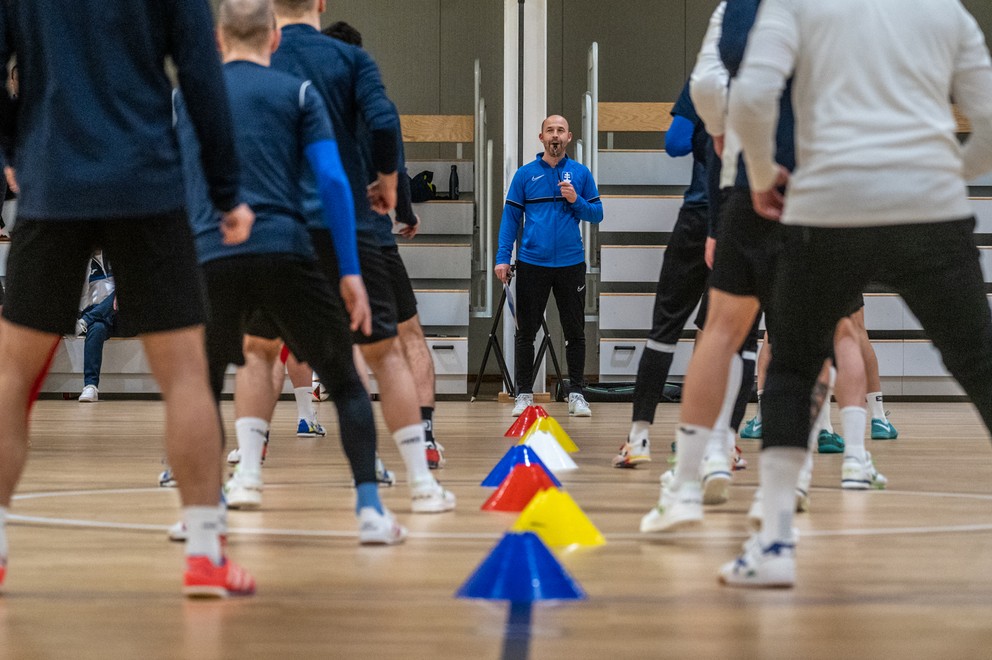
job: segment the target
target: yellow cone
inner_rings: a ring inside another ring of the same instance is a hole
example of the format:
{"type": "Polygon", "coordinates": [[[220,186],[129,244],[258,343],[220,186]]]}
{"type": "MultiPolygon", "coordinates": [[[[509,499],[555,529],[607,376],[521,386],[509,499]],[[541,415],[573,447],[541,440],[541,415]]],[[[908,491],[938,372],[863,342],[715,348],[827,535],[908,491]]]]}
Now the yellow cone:
{"type": "Polygon", "coordinates": [[[532,425],[521,439],[520,444],[525,444],[529,436],[538,431],[545,431],[551,434],[566,452],[573,453],[580,451],[578,447],[571,439],[559,423],[554,418],[548,417],[539,419],[532,425]]]}
{"type": "Polygon", "coordinates": [[[526,507],[512,527],[512,531],[534,531],[548,546],[565,547],[574,545],[585,546],[597,546],[605,544],[606,540],[568,493],[555,488],[539,492],[526,507]]]}

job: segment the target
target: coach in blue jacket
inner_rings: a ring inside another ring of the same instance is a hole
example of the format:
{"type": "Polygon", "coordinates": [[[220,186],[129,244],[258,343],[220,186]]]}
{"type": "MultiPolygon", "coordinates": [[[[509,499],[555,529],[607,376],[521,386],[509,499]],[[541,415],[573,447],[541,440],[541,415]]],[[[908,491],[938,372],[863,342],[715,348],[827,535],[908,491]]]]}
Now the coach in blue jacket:
{"type": "Polygon", "coordinates": [[[588,168],[568,157],[565,151],[572,138],[567,122],[562,116],[552,115],[544,120],[539,138],[544,146],[544,153],[518,170],[511,183],[502,215],[495,272],[501,281],[509,284],[511,252],[523,219],[523,230],[517,251],[516,272],[518,279],[516,294],[517,331],[515,338],[515,378],[517,394],[513,415],[518,416],[533,400],[533,380],[534,342],[551,290],[554,294],[566,341],[566,359],[569,376],[569,415],[590,416],[591,412],[583,396],[585,349],[584,324],[585,277],[586,266],[580,226],[581,221],[601,223],[604,212],[596,185],[588,168]]]}

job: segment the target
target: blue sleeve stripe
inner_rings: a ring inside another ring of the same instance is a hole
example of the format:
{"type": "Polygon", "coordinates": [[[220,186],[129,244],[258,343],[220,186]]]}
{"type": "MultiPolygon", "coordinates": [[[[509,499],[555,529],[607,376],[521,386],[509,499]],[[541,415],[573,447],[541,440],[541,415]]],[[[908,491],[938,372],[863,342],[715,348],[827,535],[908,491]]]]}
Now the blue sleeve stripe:
{"type": "Polygon", "coordinates": [[[325,222],[331,233],[339,265],[339,271],[342,276],[360,274],[356,236],[354,205],[351,187],[345,174],[338,150],[336,140],[320,140],[309,145],[304,149],[314,173],[323,208],[325,222]]]}
{"type": "Polygon", "coordinates": [[[506,202],[507,204],[515,207],[519,209],[524,210],[524,205],[518,202],[511,200],[507,199],[506,202]]]}

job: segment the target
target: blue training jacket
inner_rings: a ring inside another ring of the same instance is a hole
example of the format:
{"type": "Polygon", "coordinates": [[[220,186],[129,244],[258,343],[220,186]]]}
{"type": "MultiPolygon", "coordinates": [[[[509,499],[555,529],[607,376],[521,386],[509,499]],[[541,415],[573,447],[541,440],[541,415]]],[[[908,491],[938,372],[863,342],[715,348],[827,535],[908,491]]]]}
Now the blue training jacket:
{"type": "MultiPolygon", "coordinates": [[[[189,102],[194,127],[203,145],[203,165],[213,206],[227,212],[238,203],[238,166],[208,0],[34,0],[0,3],[0,61],[17,54],[20,91],[14,163],[20,185],[18,217],[38,219],[66,219],[147,216],[183,209],[183,187],[180,157],[172,127],[171,83],[163,66],[167,55],[175,62],[180,86],[189,102]]],[[[7,126],[10,111],[0,103],[0,123],[7,126]]]]}
{"type": "MultiPolygon", "coordinates": [[[[386,94],[379,70],[373,59],[364,50],[322,34],[311,25],[293,24],[282,28],[282,42],[272,58],[272,67],[311,81],[325,103],[348,179],[352,188],[358,240],[366,244],[378,246],[384,220],[371,210],[366,194],[370,171],[389,173],[397,170],[397,146],[400,140],[399,117],[395,107],[386,94]],[[370,152],[363,152],[363,138],[371,142],[370,152]],[[364,138],[361,128],[363,124],[369,133],[364,138]]],[[[325,227],[320,211],[320,203],[312,180],[305,180],[305,210],[310,229],[325,227]]]]}
{"type": "Polygon", "coordinates": [[[314,258],[303,215],[301,181],[308,160],[311,170],[317,172],[327,226],[332,232],[341,275],[359,273],[352,199],[349,186],[340,161],[324,103],[310,83],[261,65],[245,61],[235,61],[224,65],[224,77],[234,120],[236,141],[241,163],[243,197],[257,215],[249,239],[239,245],[223,245],[217,227],[218,217],[208,201],[198,158],[198,145],[181,98],[176,99],[176,130],[182,149],[186,179],[186,190],[199,260],[203,263],[226,257],[254,254],[286,254],[314,258]]]}
{"type": "Polygon", "coordinates": [[[521,167],[515,174],[508,192],[501,221],[496,264],[509,264],[513,247],[523,218],[523,234],[517,253],[518,260],[534,265],[549,267],[565,267],[584,262],[585,258],[579,225],[580,220],[599,224],[603,219],[603,208],[595,182],[587,167],[565,156],[553,169],[543,158],[543,153],[539,153],[535,160],[521,167]],[[577,194],[576,202],[570,204],[560,195],[559,182],[570,179],[577,194]]]}

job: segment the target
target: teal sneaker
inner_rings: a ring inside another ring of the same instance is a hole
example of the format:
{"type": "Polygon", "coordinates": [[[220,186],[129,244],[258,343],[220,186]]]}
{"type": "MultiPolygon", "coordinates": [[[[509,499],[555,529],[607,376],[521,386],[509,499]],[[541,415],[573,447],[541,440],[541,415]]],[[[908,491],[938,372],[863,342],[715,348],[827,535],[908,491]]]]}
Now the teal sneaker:
{"type": "Polygon", "coordinates": [[[831,433],[825,430],[821,430],[817,438],[818,446],[818,453],[825,454],[830,454],[843,453],[845,448],[844,439],[839,435],[835,433],[831,433]]]}
{"type": "Polygon", "coordinates": [[[745,426],[740,432],[740,437],[743,439],[762,439],[762,421],[756,417],[754,417],[746,422],[745,426]]]}
{"type": "Polygon", "coordinates": [[[895,440],[898,436],[898,431],[891,423],[885,420],[874,417],[871,421],[871,432],[870,437],[874,440],[895,440]]]}

